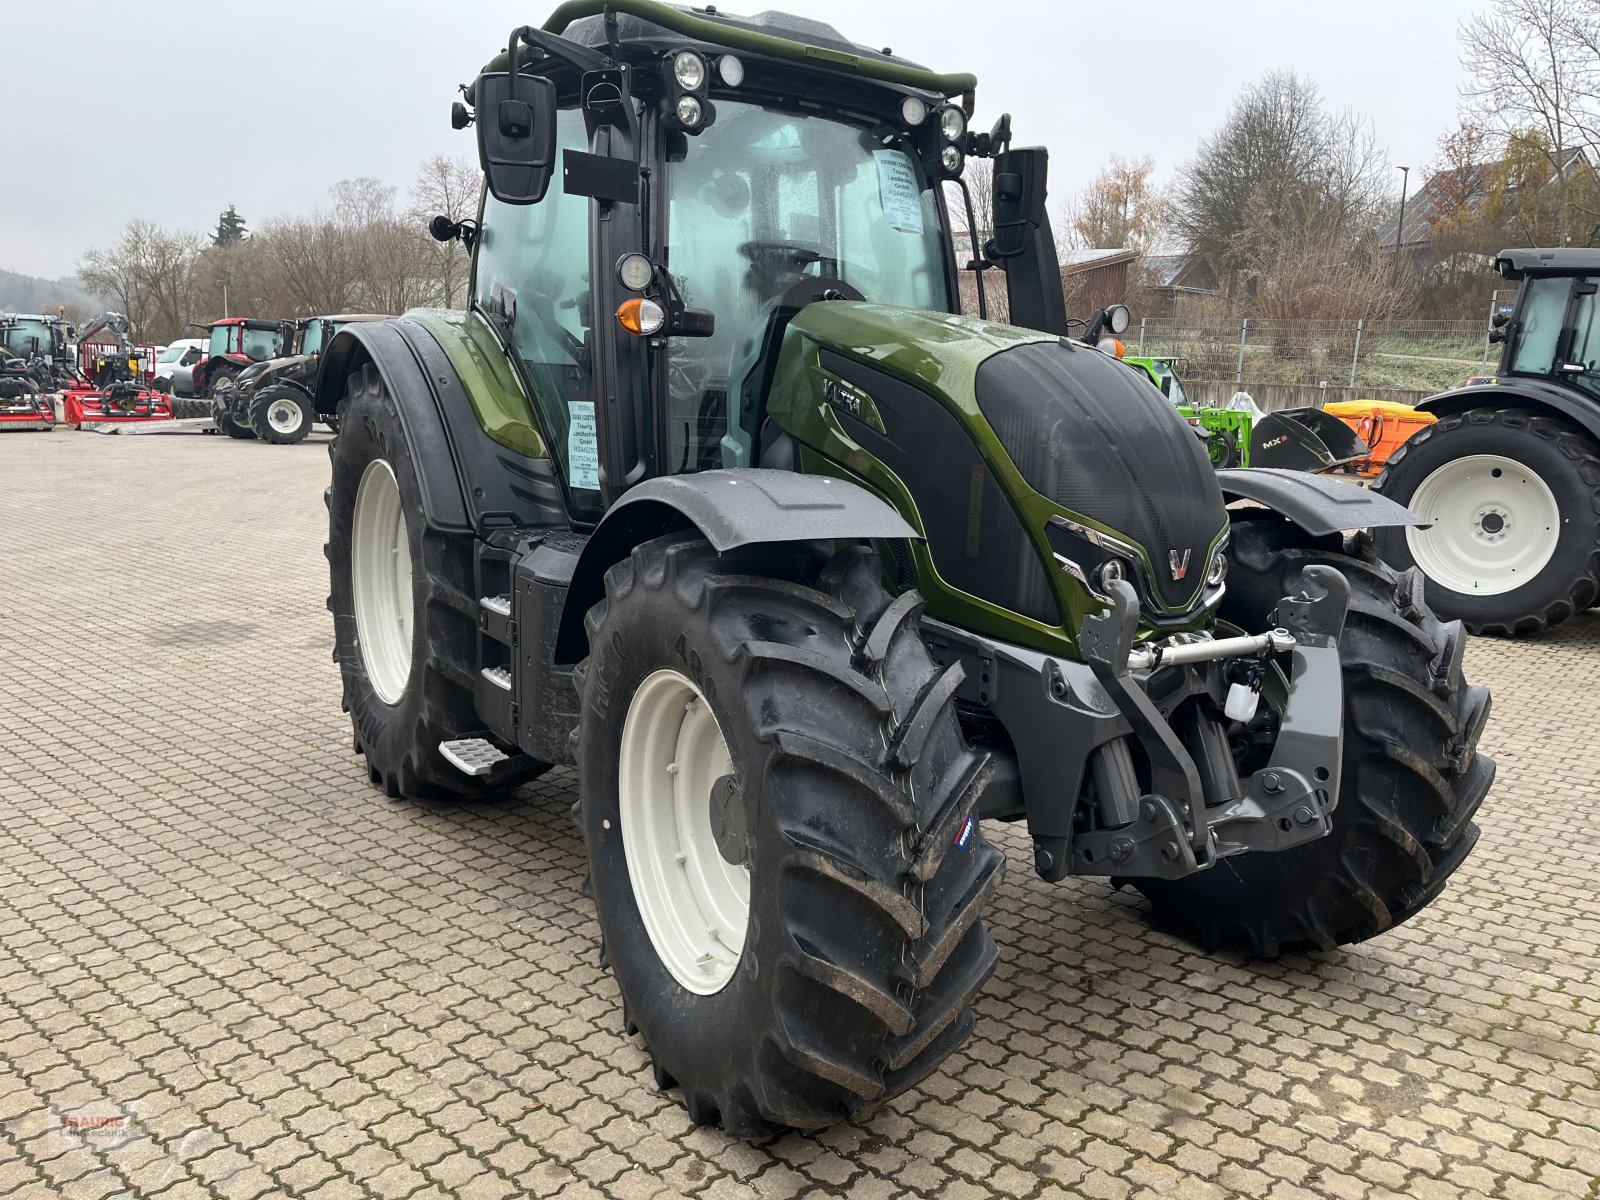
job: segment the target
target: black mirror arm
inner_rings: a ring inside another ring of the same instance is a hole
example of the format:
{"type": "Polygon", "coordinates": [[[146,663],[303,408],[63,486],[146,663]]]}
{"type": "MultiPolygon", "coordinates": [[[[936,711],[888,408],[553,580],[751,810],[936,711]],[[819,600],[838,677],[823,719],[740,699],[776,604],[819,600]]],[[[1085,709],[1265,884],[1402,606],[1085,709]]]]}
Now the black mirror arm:
{"type": "MultiPolygon", "coordinates": [[[[963,198],[972,259],[970,267],[974,274],[979,319],[987,320],[987,305],[984,272],[991,265],[985,257],[987,247],[979,246],[979,232],[970,187],[963,176],[955,181],[963,198]]],[[[969,268],[958,265],[958,272],[969,268]]]]}
{"type": "Polygon", "coordinates": [[[554,58],[582,72],[604,69],[614,65],[613,60],[607,55],[583,46],[539,28],[525,25],[513,31],[508,42],[509,70],[514,76],[526,65],[533,61],[531,57],[524,62],[518,54],[518,44],[540,52],[542,56],[554,58]]]}

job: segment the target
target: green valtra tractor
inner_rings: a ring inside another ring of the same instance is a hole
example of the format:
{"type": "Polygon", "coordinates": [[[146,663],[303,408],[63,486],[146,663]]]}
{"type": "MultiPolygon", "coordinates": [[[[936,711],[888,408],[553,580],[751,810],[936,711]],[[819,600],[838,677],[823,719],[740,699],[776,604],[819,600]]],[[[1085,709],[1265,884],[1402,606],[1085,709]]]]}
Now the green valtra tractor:
{"type": "Polygon", "coordinates": [[[1462,679],[1463,631],[1432,617],[1414,575],[1389,572],[1341,531],[1413,520],[1399,505],[1342,484],[1284,471],[1215,472],[1190,428],[1155,390],[1093,345],[1107,314],[1068,321],[1046,209],[1046,154],[969,128],[975,83],[856,45],[817,21],[771,13],[748,19],[637,0],[578,0],[540,27],[517,28],[452,111],[456,127],[474,126],[487,185],[477,220],[432,224],[473,249],[471,307],[346,327],[325,349],[317,409],[338,414],[329,499],[332,613],[346,705],[370,781],[391,796],[481,797],[571,764],[603,950],[621,992],[622,1020],[695,1119],[745,1136],[860,1117],[927,1075],[963,1040],[998,951],[982,920],[1004,862],[980,822],[1016,822],[1040,877],[1097,876],[1138,887],[1160,921],[1204,943],[1264,954],[1362,941],[1420,912],[1470,852],[1494,765],[1475,751],[1489,696],[1462,679]],[[995,234],[984,255],[1004,269],[1014,326],[963,317],[944,191],[972,155],[993,158],[995,234]]]}
{"type": "Polygon", "coordinates": [[[1263,412],[1245,392],[1227,407],[1198,407],[1191,403],[1170,359],[1128,356],[1123,360],[1141,371],[1157,385],[1189,423],[1202,432],[1211,462],[1221,468],[1262,467],[1315,472],[1330,471],[1366,458],[1371,448],[1343,421],[1317,408],[1300,408],[1263,412]]]}

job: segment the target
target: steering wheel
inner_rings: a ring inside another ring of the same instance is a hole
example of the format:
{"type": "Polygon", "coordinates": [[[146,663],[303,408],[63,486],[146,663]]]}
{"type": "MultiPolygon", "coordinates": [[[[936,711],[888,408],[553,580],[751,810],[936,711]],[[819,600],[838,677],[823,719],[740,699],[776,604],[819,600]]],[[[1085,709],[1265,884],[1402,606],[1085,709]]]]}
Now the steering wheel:
{"type": "Polygon", "coordinates": [[[784,265],[791,266],[798,272],[812,263],[832,260],[832,251],[820,243],[797,240],[778,239],[769,241],[759,240],[746,241],[737,247],[738,252],[756,266],[784,265]]]}

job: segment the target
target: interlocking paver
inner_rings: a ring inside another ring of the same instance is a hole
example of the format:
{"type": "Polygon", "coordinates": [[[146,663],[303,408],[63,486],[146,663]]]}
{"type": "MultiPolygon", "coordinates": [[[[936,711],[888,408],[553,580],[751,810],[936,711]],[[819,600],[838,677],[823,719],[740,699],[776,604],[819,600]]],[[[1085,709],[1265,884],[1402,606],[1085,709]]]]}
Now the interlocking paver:
{"type": "Polygon", "coordinates": [[[674,1099],[654,1092],[643,1053],[625,1036],[583,882],[570,771],[476,807],[388,800],[367,786],[340,707],[325,597],[324,442],[283,449],[199,435],[107,438],[61,432],[0,437],[0,982],[0,1195],[55,1198],[608,1196],[1115,1197],[1578,1197],[1600,1196],[1600,839],[1600,747],[1594,742],[1600,613],[1583,614],[1537,642],[1473,641],[1468,669],[1495,690],[1495,715],[1482,744],[1501,764],[1478,850],[1437,903],[1403,927],[1356,948],[1268,963],[1205,955],[1148,927],[1138,897],[1091,881],[1048,886],[1033,878],[1023,837],[992,829],[1013,865],[989,915],[1002,963],[978,1004],[979,1033],[934,1076],[862,1125],[748,1145],[690,1125],[674,1099]],[[129,1118],[120,1143],[61,1128],[60,1116],[81,1111],[129,1118]]]}

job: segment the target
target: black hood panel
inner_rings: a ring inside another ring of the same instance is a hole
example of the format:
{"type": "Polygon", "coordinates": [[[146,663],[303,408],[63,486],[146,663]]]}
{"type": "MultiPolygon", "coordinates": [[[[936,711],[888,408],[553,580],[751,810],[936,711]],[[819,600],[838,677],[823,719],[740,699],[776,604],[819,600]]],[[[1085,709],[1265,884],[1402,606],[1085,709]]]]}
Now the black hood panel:
{"type": "Polygon", "coordinates": [[[1228,521],[1224,502],[1211,464],[1198,436],[1144,375],[1094,348],[1059,341],[1031,343],[998,353],[981,364],[975,382],[978,405],[1021,474],[1036,491],[1065,508],[1109,527],[1147,550],[1159,601],[1174,611],[1195,603],[1208,569],[1208,551],[1228,521]],[[1173,564],[1181,564],[1182,579],[1174,579],[1173,564]]]}

